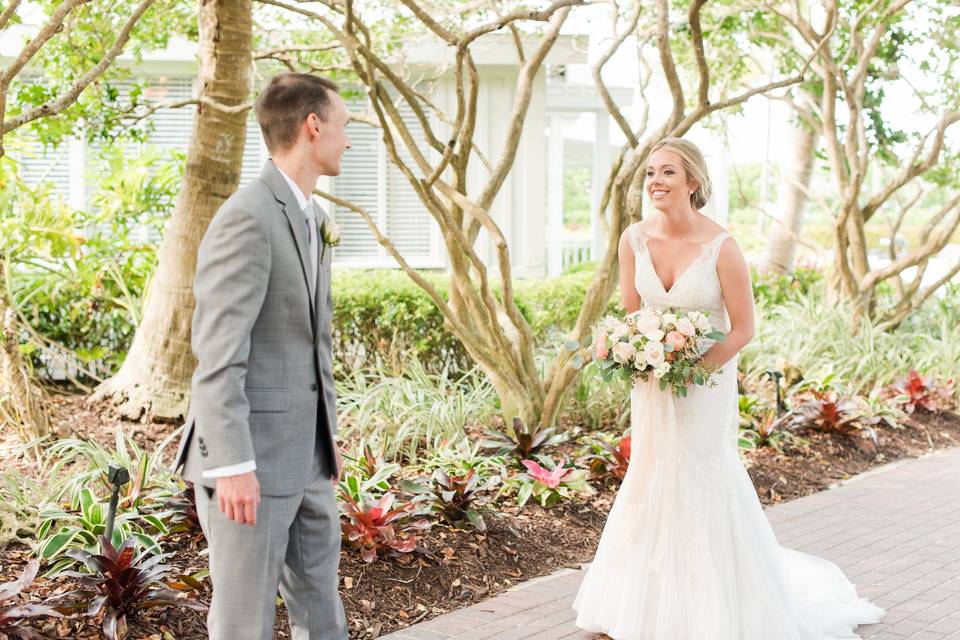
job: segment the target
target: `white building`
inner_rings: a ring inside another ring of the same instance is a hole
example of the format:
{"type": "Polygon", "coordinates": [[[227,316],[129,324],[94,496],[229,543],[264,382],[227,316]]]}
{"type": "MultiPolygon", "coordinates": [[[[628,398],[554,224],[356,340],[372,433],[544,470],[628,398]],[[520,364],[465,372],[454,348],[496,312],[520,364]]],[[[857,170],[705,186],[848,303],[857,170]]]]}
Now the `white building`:
{"type": "MultiPolygon", "coordinates": [[[[564,35],[558,40],[536,79],[515,165],[490,211],[507,237],[516,275],[527,278],[560,273],[563,267],[597,255],[603,241],[594,223],[593,236],[569,237],[563,227],[563,184],[566,167],[591,166],[594,209],[614,155],[623,142],[592,85],[586,67],[592,44],[586,36],[564,35]]],[[[436,225],[402,175],[389,160],[378,130],[361,123],[351,123],[348,129],[353,148],[345,154],[342,175],[318,185],[375,213],[380,227],[415,268],[443,268],[446,253],[436,225]]],[[[478,41],[473,50],[480,75],[480,115],[474,140],[487,157],[496,162],[506,134],[504,123],[514,101],[518,63],[512,39],[493,33],[478,41]]],[[[78,138],[54,150],[33,143],[12,153],[28,183],[49,180],[74,208],[84,207],[94,189],[88,176],[91,150],[78,138]]],[[[188,99],[195,94],[196,46],[183,40],[162,51],[147,54],[133,73],[148,84],[147,97],[160,103],[188,99]]],[[[359,216],[322,202],[341,224],[345,236],[333,255],[337,267],[395,267],[359,216]]],[[[193,108],[161,109],[149,117],[153,130],[147,144],[186,152],[190,140],[193,108]]],[[[254,179],[268,156],[252,115],[248,128],[241,183],[254,179]]],[[[404,61],[412,65],[435,65],[451,56],[448,48],[428,43],[411,48],[404,61]]],[[[453,113],[454,83],[450,71],[434,82],[434,100],[453,113]]],[[[627,78],[611,81],[614,98],[629,111],[635,96],[627,78]]],[[[726,220],[726,179],[716,175],[715,215],[726,220]]],[[[481,234],[477,250],[492,266],[496,261],[486,236],[481,234]]],[[[487,171],[475,158],[469,180],[481,185],[487,171]]],[[[0,66],[16,52],[10,37],[0,47],[0,66]]],[[[713,166],[726,168],[718,144],[705,150],[718,161],[713,166]]],[[[364,111],[362,100],[351,104],[352,109],[364,111]]]]}

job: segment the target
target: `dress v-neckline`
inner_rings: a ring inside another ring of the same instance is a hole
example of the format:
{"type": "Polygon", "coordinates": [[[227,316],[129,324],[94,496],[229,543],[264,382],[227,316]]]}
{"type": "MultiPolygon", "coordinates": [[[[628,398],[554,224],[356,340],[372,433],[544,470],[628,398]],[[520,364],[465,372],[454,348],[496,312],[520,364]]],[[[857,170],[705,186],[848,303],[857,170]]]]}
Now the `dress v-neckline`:
{"type": "Polygon", "coordinates": [[[649,265],[662,292],[667,295],[674,291],[680,282],[703,258],[707,254],[706,248],[710,246],[720,238],[726,235],[726,232],[722,231],[715,235],[712,239],[705,243],[700,243],[700,251],[675,279],[669,289],[665,287],[662,279],[654,263],[650,252],[648,243],[649,237],[643,230],[637,229],[636,232],[643,243],[645,256],[649,265]]]}

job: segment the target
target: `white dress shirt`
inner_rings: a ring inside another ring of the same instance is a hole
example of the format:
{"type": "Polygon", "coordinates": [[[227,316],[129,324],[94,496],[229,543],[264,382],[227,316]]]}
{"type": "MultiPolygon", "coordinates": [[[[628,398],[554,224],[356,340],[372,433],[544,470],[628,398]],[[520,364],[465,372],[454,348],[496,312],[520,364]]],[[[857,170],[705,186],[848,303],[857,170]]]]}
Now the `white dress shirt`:
{"type": "MultiPolygon", "coordinates": [[[[299,208],[303,213],[308,235],[314,291],[316,287],[318,271],[318,232],[316,220],[316,213],[312,198],[304,194],[296,182],[277,166],[279,172],[287,182],[297,201],[299,208]]],[[[239,475],[255,471],[256,467],[255,460],[249,460],[237,464],[214,468],[202,472],[202,478],[215,478],[239,475]]]]}

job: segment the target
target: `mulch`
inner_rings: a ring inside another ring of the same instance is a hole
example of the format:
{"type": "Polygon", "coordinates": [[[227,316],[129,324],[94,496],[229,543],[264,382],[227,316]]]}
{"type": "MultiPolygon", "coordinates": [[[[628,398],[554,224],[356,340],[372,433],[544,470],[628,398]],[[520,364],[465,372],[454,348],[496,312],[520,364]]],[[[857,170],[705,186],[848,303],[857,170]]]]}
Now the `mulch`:
{"type": "MultiPolygon", "coordinates": [[[[485,533],[454,530],[437,524],[420,539],[421,552],[404,556],[384,557],[371,564],[364,563],[358,553],[345,549],[342,556],[340,590],[345,606],[352,640],[366,640],[486,599],[521,582],[590,560],[615,493],[615,485],[596,483],[597,493],[587,500],[567,502],[547,510],[531,502],[522,510],[509,506],[495,518],[487,517],[488,529],[485,533]]],[[[811,494],[872,467],[937,449],[960,445],[960,416],[951,412],[912,415],[900,430],[879,429],[879,445],[874,449],[853,437],[810,433],[800,434],[809,443],[780,454],[768,447],[746,453],[744,458],[762,503],[771,504],[811,494]]],[[[110,408],[86,405],[80,397],[63,395],[54,400],[62,408],[66,430],[73,436],[93,438],[106,445],[112,445],[114,426],[119,423],[143,448],[150,449],[170,433],[174,424],[121,422],[110,408]]],[[[205,638],[204,613],[170,608],[146,612],[131,620],[128,639],[187,640],[205,638]]],[[[206,567],[205,557],[199,555],[204,542],[188,534],[177,534],[164,541],[176,573],[193,573],[206,567]]],[[[52,638],[100,638],[99,628],[80,615],[36,624],[36,628],[52,638]]],[[[15,578],[29,558],[30,548],[14,543],[0,552],[0,583],[15,578]]],[[[71,580],[37,580],[30,593],[35,599],[72,588],[71,580]]],[[[0,442],[0,466],[15,466],[25,473],[35,472],[29,459],[12,457],[12,442],[0,442]]],[[[278,610],[276,638],[290,638],[282,605],[278,610]]],[[[209,593],[201,593],[200,600],[208,601],[209,593]]]]}

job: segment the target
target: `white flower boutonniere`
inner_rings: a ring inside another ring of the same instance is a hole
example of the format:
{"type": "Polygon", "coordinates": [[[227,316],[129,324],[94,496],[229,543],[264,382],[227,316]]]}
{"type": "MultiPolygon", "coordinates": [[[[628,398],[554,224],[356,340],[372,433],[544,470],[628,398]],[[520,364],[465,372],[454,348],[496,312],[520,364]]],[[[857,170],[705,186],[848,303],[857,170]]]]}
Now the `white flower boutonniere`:
{"type": "Polygon", "coordinates": [[[321,236],[323,244],[323,248],[321,254],[321,263],[325,255],[326,247],[333,247],[339,245],[341,240],[341,231],[338,225],[330,218],[326,218],[321,225],[321,236]]]}

